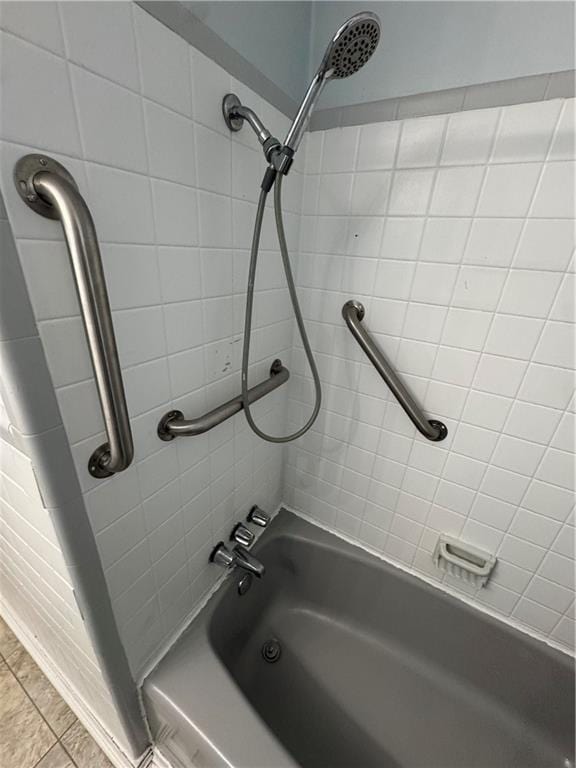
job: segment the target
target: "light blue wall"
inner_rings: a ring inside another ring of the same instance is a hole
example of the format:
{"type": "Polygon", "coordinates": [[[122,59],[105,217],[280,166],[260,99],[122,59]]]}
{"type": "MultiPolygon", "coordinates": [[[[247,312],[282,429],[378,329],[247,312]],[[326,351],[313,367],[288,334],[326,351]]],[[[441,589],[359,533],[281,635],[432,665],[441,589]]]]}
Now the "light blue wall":
{"type": "Polygon", "coordinates": [[[571,2],[498,0],[494,2],[405,0],[385,2],[354,2],[335,0],[296,1],[274,0],[214,0],[196,1],[186,0],[182,3],[209,28],[271,80],[294,101],[299,102],[329,40],[344,20],[360,10],[374,10],[382,20],[381,42],[372,60],[354,77],[328,85],[321,98],[319,107],[334,107],[558,71],[574,68],[574,6],[571,2]]]}
{"type": "Polygon", "coordinates": [[[329,85],[323,93],[319,107],[333,107],[403,96],[531,75],[574,69],[574,5],[569,2],[393,2],[334,2],[330,0],[320,0],[314,3],[311,67],[311,73],[319,62],[326,44],[342,21],[360,10],[373,10],[380,16],[382,24],[381,42],[372,60],[354,77],[329,85]]]}
{"type": "Polygon", "coordinates": [[[208,27],[277,85],[294,100],[299,101],[305,88],[308,74],[312,10],[312,2],[264,0],[260,2],[249,0],[216,0],[197,2],[188,0],[182,3],[208,27]]]}

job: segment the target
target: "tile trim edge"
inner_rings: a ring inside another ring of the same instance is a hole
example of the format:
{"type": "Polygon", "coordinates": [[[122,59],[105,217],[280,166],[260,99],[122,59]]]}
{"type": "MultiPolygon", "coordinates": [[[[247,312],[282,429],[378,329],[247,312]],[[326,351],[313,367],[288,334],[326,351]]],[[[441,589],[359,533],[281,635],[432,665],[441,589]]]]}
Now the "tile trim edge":
{"type": "Polygon", "coordinates": [[[565,71],[522,77],[463,87],[351,105],[338,108],[321,109],[312,116],[310,127],[311,131],[420,117],[520,104],[560,98],[570,98],[576,96],[576,70],[565,71]]]}

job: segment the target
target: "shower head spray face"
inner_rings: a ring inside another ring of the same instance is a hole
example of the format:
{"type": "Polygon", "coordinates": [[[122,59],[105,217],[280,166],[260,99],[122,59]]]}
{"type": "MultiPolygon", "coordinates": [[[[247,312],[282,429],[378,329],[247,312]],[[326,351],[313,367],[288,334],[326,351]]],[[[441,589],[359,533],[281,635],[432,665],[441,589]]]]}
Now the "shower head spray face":
{"type": "Polygon", "coordinates": [[[354,74],[365,65],[374,53],[380,38],[380,23],[377,15],[370,12],[363,12],[355,15],[346,21],[337,31],[330,42],[319,67],[306,93],[285,141],[283,151],[292,157],[298,148],[308,124],[310,117],[325,84],[332,79],[342,79],[354,74]]]}
{"type": "Polygon", "coordinates": [[[337,78],[342,79],[348,77],[356,72],[366,64],[373,54],[378,44],[380,36],[380,26],[378,18],[375,14],[365,12],[352,17],[338,30],[325,54],[322,66],[325,78],[337,78]]]}

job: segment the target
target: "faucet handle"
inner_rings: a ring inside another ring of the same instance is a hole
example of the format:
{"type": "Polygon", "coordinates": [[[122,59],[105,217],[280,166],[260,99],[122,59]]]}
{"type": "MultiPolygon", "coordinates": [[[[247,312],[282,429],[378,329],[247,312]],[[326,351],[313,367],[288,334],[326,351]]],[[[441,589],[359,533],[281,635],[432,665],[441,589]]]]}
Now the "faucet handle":
{"type": "Polygon", "coordinates": [[[230,536],[230,540],[242,545],[249,548],[253,543],[255,539],[255,534],[246,527],[243,523],[239,522],[233,529],[230,536]]]}
{"type": "Polygon", "coordinates": [[[235,563],[235,556],[226,546],[222,540],[215,547],[210,554],[209,561],[218,565],[225,567],[229,567],[235,563]]]}
{"type": "Polygon", "coordinates": [[[271,519],[269,514],[261,509],[256,505],[254,505],[249,512],[247,517],[247,521],[252,523],[258,526],[263,528],[267,527],[271,519]]]}

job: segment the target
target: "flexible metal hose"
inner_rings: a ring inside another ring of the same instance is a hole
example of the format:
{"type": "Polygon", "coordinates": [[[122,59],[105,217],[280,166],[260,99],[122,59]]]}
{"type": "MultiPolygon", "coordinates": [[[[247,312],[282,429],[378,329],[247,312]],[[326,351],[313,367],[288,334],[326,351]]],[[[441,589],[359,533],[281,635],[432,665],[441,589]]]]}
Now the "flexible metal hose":
{"type": "Polygon", "coordinates": [[[294,313],[315,386],[315,402],[312,414],[307,422],[302,428],[290,435],[277,437],[266,434],[256,425],[251,414],[248,396],[248,373],[253,309],[254,287],[260,240],[266,200],[268,192],[264,188],[260,192],[253,235],[247,292],[242,360],[241,381],[243,406],[247,421],[254,433],[264,440],[275,443],[284,443],[292,441],[304,435],[316,421],[321,405],[321,385],[317,368],[309,342],[299,304],[290,262],[282,216],[281,194],[282,174],[278,174],[275,181],[274,196],[275,221],[286,280],[294,313]]]}

